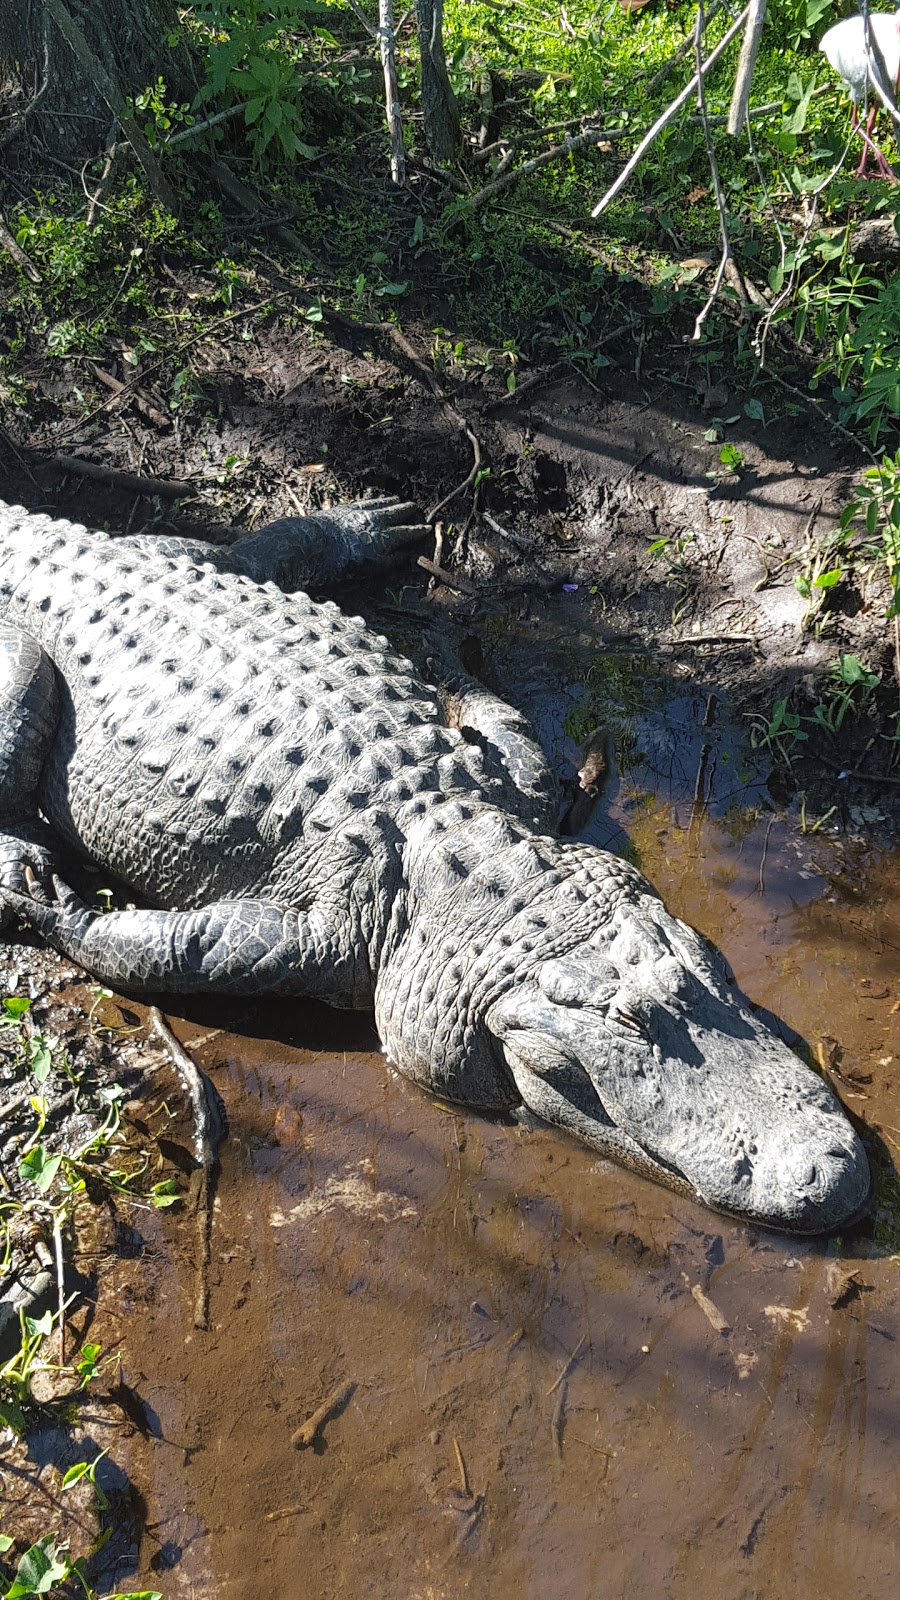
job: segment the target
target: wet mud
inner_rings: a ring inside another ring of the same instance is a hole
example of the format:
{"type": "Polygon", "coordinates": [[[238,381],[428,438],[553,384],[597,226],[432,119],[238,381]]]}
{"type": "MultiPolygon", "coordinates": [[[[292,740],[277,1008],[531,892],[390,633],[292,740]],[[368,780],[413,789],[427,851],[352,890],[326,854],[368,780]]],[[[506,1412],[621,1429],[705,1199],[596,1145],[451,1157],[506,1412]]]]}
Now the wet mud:
{"type": "MultiPolygon", "coordinates": [[[[183,1216],[149,1216],[141,1255],[112,1270],[90,1335],[117,1349],[154,1426],[119,1431],[114,1457],[144,1497],[143,1536],[115,1579],[201,1600],[324,1600],[339,1596],[415,1599],[627,1596],[627,1600],[818,1600],[847,1593],[873,1600],[896,1582],[898,1265],[900,1237],[889,1168],[900,1144],[900,857],[852,834],[773,808],[743,727],[689,689],[682,702],[628,709],[629,739],[611,734],[605,789],[577,831],[598,843],[629,848],[674,910],[718,942],[746,991],[804,1037],[873,1142],[881,1195],[875,1220],[840,1241],[801,1243],[733,1223],[605,1163],[554,1132],[478,1116],[430,1099],[391,1072],[365,1019],[311,1007],[260,1006],[237,1017],[212,1008],[172,1022],[217,1086],[230,1117],[213,1216],[210,1332],[192,1328],[196,1264],[183,1216]]],[[[545,677],[521,688],[566,772],[578,758],[571,713],[585,694],[545,677]]]]}

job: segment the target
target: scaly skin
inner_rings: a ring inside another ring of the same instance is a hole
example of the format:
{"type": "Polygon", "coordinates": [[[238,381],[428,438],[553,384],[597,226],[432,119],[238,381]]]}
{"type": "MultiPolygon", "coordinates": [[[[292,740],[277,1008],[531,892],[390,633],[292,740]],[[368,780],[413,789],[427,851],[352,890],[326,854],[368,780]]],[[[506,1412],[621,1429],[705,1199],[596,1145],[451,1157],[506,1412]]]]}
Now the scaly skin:
{"type": "Polygon", "coordinates": [[[833,1095],[750,1011],[700,937],[668,914],[642,875],[608,853],[547,835],[553,780],[521,717],[472,684],[451,685],[460,728],[445,726],[439,695],[359,619],[285,589],[330,581],[353,562],[382,558],[421,535],[407,508],[383,502],[282,522],[227,551],[179,540],[116,539],[0,505],[0,898],[99,978],[127,991],[310,994],[340,1006],[373,1007],[385,1047],[400,1069],[431,1090],[478,1107],[527,1107],[607,1155],[720,1209],[803,1234],[842,1227],[866,1207],[871,1186],[865,1152],[833,1095]],[[102,915],[83,905],[54,875],[54,840],[132,885],[153,908],[102,915]]]}

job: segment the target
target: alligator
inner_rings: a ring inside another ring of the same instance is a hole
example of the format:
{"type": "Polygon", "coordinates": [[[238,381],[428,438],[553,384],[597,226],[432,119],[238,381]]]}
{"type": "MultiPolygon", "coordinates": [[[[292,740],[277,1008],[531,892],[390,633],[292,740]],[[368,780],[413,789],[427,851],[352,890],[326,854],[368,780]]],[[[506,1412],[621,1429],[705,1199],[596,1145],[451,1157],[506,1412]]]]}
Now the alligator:
{"type": "Polygon", "coordinates": [[[6,920],[17,915],[98,980],[126,994],[307,995],[340,1007],[372,1009],[385,1053],[401,1072],[442,1099],[556,1125],[604,1156],[725,1213],[794,1234],[821,1235],[855,1222],[870,1206],[871,1178],[865,1150],[831,1089],[750,1006],[712,945],[668,912],[642,873],[617,855],[556,835],[553,775],[525,719],[473,680],[441,668],[434,687],[358,616],[345,616],[331,600],[312,600],[359,563],[389,559],[426,535],[412,507],[379,499],[280,521],[227,547],[185,538],[113,535],[0,504],[0,900],[6,920]],[[128,885],[142,903],[110,911],[88,905],[65,881],[66,850],[128,885]]]}

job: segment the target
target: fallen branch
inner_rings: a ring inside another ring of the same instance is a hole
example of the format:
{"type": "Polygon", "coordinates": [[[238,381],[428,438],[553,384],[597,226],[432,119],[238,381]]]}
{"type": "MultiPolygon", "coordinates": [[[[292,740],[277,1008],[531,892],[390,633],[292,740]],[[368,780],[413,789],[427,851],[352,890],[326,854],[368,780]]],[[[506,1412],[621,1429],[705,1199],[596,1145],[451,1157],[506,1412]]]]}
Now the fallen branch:
{"type": "MultiPolygon", "coordinates": [[[[49,463],[63,470],[110,483],[116,487],[144,496],[177,499],[197,494],[199,485],[185,481],[161,479],[153,477],[142,477],[99,463],[68,455],[55,454],[49,458],[49,463]]],[[[130,385],[124,384],[120,393],[124,395],[130,391],[130,385]]]]}
{"type": "Polygon", "coordinates": [[[138,390],[126,390],[126,384],[94,363],[89,363],[91,369],[98,381],[111,390],[113,397],[106,405],[112,405],[117,398],[122,397],[125,403],[132,402],[138,410],[158,427],[170,427],[171,420],[155,406],[138,390]]]}
{"type": "Polygon", "coordinates": [[[291,1443],[295,1449],[303,1449],[314,1445],[317,1437],[325,1423],[344,1410],[356,1388],[354,1381],[337,1386],[326,1399],[291,1436],[291,1443]]]}
{"type": "Polygon", "coordinates": [[[824,755],[820,755],[819,759],[832,770],[836,771],[841,778],[853,778],[861,781],[896,786],[900,786],[900,776],[888,774],[869,773],[856,768],[846,768],[839,763],[824,755]]]}
{"type": "Polygon", "coordinates": [[[684,88],[648,131],[614,183],[593,209],[592,216],[596,218],[603,212],[624,186],[649,147],[682,107],[696,88],[700,77],[707,74],[745,24],[750,9],[748,5],[728,30],[720,42],[701,65],[699,73],[695,73],[684,88]]]}
{"type": "Polygon", "coordinates": [[[751,84],[765,21],[767,0],[750,0],[749,12],[736,75],[728,118],[727,129],[729,135],[736,136],[741,130],[747,117],[751,84]]]}
{"type": "Polygon", "coordinates": [[[175,1037],[158,1007],[154,1006],[148,1011],[148,1020],[170,1055],[186,1089],[191,1103],[193,1126],[193,1154],[198,1164],[191,1181],[195,1214],[197,1219],[198,1247],[194,1327],[200,1329],[209,1328],[209,1274],[213,1184],[218,1148],[225,1131],[218,1094],[210,1081],[175,1037]]]}

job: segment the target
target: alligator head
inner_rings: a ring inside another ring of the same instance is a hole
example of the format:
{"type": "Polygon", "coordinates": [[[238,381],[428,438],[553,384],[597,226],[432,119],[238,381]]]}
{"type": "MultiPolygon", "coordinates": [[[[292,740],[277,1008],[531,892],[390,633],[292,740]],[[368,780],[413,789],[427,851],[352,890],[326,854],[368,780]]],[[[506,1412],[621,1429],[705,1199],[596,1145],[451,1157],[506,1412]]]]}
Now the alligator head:
{"type": "Polygon", "coordinates": [[[526,1104],[548,1120],[558,1122],[620,1162],[719,1209],[791,1233],[821,1235],[860,1217],[868,1205],[871,1182],[866,1153],[831,1089],[780,1040],[727,981],[718,959],[701,938],[648,897],[639,916],[633,906],[593,939],[542,963],[491,1007],[486,1017],[526,1104]]]}
{"type": "Polygon", "coordinates": [[[832,1233],[865,1213],[872,1184],[865,1150],[831,1089],[779,1039],[728,980],[722,959],[699,935],[667,912],[648,882],[627,863],[604,852],[568,841],[526,838],[510,826],[483,817],[427,843],[408,936],[379,981],[376,1009],[387,1050],[409,1075],[447,1097],[487,1106],[522,1104],[547,1121],[562,1126],[602,1154],[719,1210],[792,1234],[832,1233]]]}

